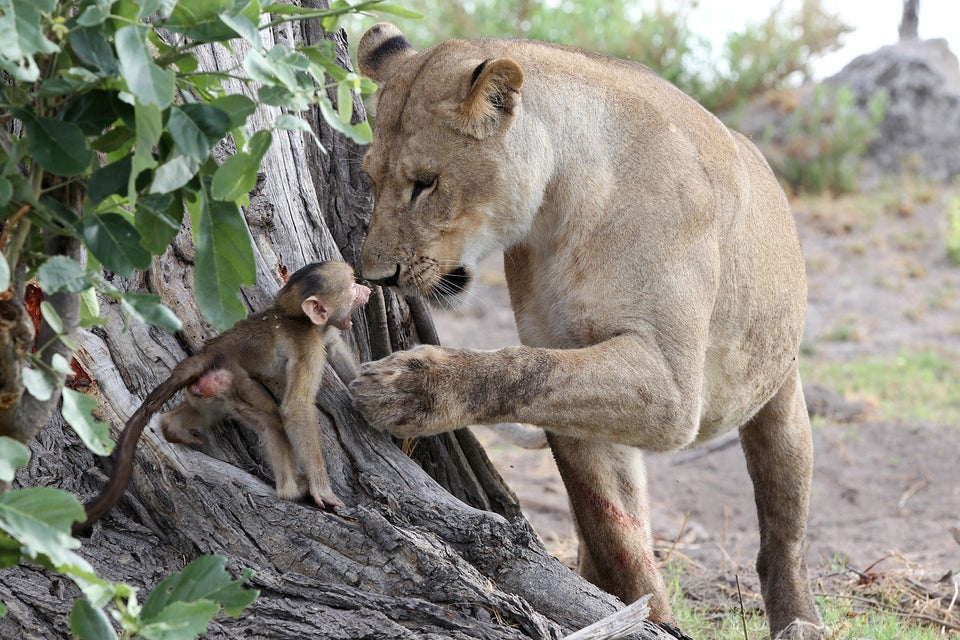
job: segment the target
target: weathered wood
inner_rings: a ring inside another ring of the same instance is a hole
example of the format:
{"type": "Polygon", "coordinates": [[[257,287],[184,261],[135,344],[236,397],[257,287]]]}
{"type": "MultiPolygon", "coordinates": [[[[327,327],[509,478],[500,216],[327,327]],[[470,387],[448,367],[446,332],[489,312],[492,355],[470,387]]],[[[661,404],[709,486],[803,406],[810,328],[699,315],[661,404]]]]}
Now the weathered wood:
{"type": "MultiPolygon", "coordinates": [[[[389,436],[373,431],[353,409],[347,389],[329,366],[318,399],[322,412],[320,428],[332,484],[347,506],[328,512],[311,504],[280,501],[275,496],[270,471],[251,433],[230,424],[217,427],[200,450],[167,443],[154,426],[144,431],[130,488],[118,506],[93,528],[80,551],[104,577],[148,589],[202,553],[225,555],[231,570],[253,569],[251,583],[262,595],[238,620],[220,617],[211,626],[208,638],[446,638],[560,638],[616,611],[621,603],[583,580],[548,554],[521,514],[517,502],[470,433],[463,431],[400,446],[389,436]],[[419,463],[403,452],[411,448],[419,463]]],[[[317,128],[328,154],[319,154],[311,141],[294,132],[277,132],[247,216],[256,247],[258,284],[243,293],[252,310],[263,309],[280,284],[281,266],[291,270],[317,259],[344,258],[355,261],[369,209],[370,194],[359,168],[360,151],[321,126],[317,128]]],[[[119,428],[144,397],[181,360],[212,334],[193,304],[192,251],[187,228],[145,276],[111,279],[121,289],[156,292],[185,322],[178,337],[135,323],[126,326],[117,303],[101,299],[106,326],[79,334],[80,361],[94,382],[88,392],[99,399],[101,417],[119,428]]],[[[69,638],[69,611],[79,591],[64,579],[29,565],[0,572],[0,595],[10,611],[0,622],[0,638],[69,638]]],[[[58,416],[37,436],[32,463],[18,475],[17,484],[60,487],[88,500],[100,490],[110,467],[109,459],[95,459],[58,416]]],[[[415,326],[404,301],[388,293],[382,302],[390,343],[376,350],[407,348],[431,332],[422,315],[415,326]]],[[[360,318],[353,333],[357,354],[369,359],[371,351],[368,323],[360,318]]],[[[205,52],[204,67],[221,68],[234,64],[222,50],[205,52]]],[[[671,637],[647,621],[631,637],[646,640],[671,637]]],[[[285,30],[279,37],[294,38],[302,35],[285,30]]],[[[272,116],[267,112],[257,115],[266,123],[272,116]]]]}

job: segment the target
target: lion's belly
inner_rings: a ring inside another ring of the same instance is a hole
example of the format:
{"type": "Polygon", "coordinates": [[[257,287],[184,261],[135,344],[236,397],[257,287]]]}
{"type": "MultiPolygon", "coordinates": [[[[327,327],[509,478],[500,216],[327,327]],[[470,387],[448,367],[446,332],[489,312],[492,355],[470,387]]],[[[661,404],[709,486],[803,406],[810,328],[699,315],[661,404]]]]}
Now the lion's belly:
{"type": "MultiPolygon", "coordinates": [[[[703,360],[700,428],[693,445],[718,437],[744,424],[775,394],[794,365],[803,326],[804,305],[786,297],[771,305],[769,300],[761,306],[754,299],[726,300],[729,312],[713,319],[703,360]],[[742,313],[745,308],[754,309],[744,317],[742,313]]],[[[523,344],[536,347],[568,349],[594,345],[615,335],[638,329],[629,323],[631,304],[627,287],[619,297],[608,291],[598,299],[589,282],[558,278],[558,269],[525,272],[522,278],[508,276],[519,335],[523,344]]],[[[751,286],[740,289],[740,295],[746,295],[756,287],[751,286]]]]}

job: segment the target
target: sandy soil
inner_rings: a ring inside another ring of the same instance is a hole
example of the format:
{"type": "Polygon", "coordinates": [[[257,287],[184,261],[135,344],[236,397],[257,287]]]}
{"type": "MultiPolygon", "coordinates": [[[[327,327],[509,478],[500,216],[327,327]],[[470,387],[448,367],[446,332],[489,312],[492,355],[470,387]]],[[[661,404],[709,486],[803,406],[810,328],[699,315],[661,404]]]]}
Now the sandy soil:
{"type": "MultiPolygon", "coordinates": [[[[901,192],[834,200],[797,200],[794,205],[809,271],[809,309],[803,357],[837,361],[869,355],[893,356],[906,350],[934,348],[960,356],[960,269],[946,260],[944,203],[955,193],[938,187],[908,186],[901,192]]],[[[818,420],[815,429],[816,462],[808,535],[811,578],[835,575],[841,560],[852,568],[907,571],[919,578],[934,581],[949,570],[960,570],[960,425],[894,422],[875,411],[859,411],[852,399],[826,396],[835,413],[855,415],[854,421],[818,420]]],[[[698,449],[672,454],[648,456],[653,527],[661,555],[688,560],[681,582],[687,590],[719,589],[739,575],[745,590],[759,591],[753,564],[758,542],[751,487],[737,441],[732,436],[698,449]]],[[[526,514],[553,553],[572,566],[575,562],[576,544],[565,492],[548,450],[525,450],[510,444],[486,428],[474,428],[503,476],[519,497],[526,514]]],[[[499,258],[484,263],[476,288],[465,307],[455,312],[434,312],[442,343],[488,349],[518,343],[499,258]]]]}

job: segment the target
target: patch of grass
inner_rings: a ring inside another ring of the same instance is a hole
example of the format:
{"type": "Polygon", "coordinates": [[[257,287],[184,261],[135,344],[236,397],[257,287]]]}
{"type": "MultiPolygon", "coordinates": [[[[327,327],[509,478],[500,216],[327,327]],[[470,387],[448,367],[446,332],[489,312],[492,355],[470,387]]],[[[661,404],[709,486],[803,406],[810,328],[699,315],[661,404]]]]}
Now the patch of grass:
{"type": "Polygon", "coordinates": [[[864,338],[858,328],[851,324],[842,324],[835,327],[823,335],[823,339],[832,342],[859,342],[864,338]]]}
{"type": "Polygon", "coordinates": [[[856,606],[856,601],[849,601],[844,598],[819,598],[818,605],[822,619],[834,633],[834,638],[862,638],[900,640],[941,640],[945,637],[939,628],[909,619],[895,613],[879,610],[862,610],[856,606]]]}
{"type": "MultiPolygon", "coordinates": [[[[949,596],[928,591],[909,579],[896,575],[870,574],[874,581],[866,586],[849,583],[839,586],[836,593],[822,594],[817,597],[817,608],[834,639],[861,638],[892,640],[934,640],[943,638],[953,630],[957,621],[949,609],[949,596]]],[[[726,584],[717,586],[718,598],[689,598],[681,584],[684,562],[674,561],[663,567],[672,608],[680,628],[692,637],[716,640],[761,640],[768,637],[767,623],[759,594],[742,591],[743,608],[737,592],[726,584]]]]}
{"type": "Polygon", "coordinates": [[[918,420],[943,424],[960,424],[960,387],[955,383],[960,377],[960,353],[936,350],[925,350],[913,352],[905,352],[893,357],[877,357],[844,362],[830,362],[808,359],[801,362],[802,377],[808,381],[824,384],[851,398],[866,401],[876,405],[883,417],[908,421],[918,420]]]}
{"type": "Polygon", "coordinates": [[[948,228],[946,240],[947,244],[947,255],[951,262],[956,266],[960,266],[960,194],[951,198],[947,206],[948,228]]]}

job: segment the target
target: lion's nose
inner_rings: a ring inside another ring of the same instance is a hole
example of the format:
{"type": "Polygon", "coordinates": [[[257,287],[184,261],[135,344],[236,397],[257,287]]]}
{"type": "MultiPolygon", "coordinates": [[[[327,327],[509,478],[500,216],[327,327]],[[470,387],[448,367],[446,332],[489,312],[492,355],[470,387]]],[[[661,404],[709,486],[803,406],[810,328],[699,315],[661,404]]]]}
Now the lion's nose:
{"type": "Polygon", "coordinates": [[[390,276],[378,278],[372,278],[368,277],[364,274],[365,279],[372,284],[378,285],[386,287],[392,286],[397,287],[400,273],[400,264],[397,262],[394,273],[390,276]]]}

